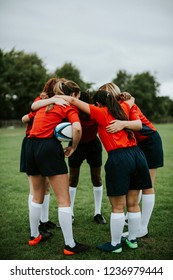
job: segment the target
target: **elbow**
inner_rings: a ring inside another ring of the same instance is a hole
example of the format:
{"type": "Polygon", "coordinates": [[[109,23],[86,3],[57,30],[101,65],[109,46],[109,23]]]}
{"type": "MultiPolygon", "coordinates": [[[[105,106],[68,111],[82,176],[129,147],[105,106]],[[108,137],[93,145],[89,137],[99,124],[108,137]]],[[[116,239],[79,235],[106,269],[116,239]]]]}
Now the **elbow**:
{"type": "Polygon", "coordinates": [[[141,120],[138,120],[137,129],[136,130],[138,131],[142,129],[142,124],[141,120]]]}
{"type": "Polygon", "coordinates": [[[37,110],[37,109],[34,104],[34,102],[31,106],[31,110],[33,111],[37,110]]]}
{"type": "Polygon", "coordinates": [[[22,119],[22,123],[25,123],[24,117],[22,117],[21,121],[22,119]]]}
{"type": "Polygon", "coordinates": [[[22,123],[27,123],[29,120],[27,115],[24,115],[21,120],[22,120],[22,123]]]}
{"type": "Polygon", "coordinates": [[[75,122],[72,124],[73,130],[75,133],[76,134],[81,135],[82,134],[82,130],[80,122],[75,122]]]}
{"type": "Polygon", "coordinates": [[[70,101],[71,104],[75,104],[76,100],[76,98],[71,96],[70,101]]]}

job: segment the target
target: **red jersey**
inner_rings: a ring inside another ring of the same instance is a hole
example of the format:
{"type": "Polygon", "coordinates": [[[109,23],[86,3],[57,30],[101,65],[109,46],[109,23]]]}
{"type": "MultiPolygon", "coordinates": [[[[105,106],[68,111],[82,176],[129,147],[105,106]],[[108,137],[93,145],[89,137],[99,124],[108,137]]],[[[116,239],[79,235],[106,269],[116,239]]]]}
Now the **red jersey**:
{"type": "MultiPolygon", "coordinates": [[[[25,132],[27,136],[28,136],[32,128],[33,120],[36,113],[36,111],[32,111],[28,114],[28,118],[31,120],[27,123],[26,131],[27,132],[25,132]]],[[[42,99],[40,97],[36,97],[38,98],[35,98],[34,102],[42,99]]]]}
{"type": "Polygon", "coordinates": [[[78,114],[78,110],[76,107],[72,106],[63,107],[59,105],[54,105],[54,106],[50,111],[46,112],[45,111],[45,107],[40,108],[36,113],[31,131],[29,137],[44,138],[51,138],[53,135],[55,126],[61,122],[64,118],[68,118],[69,122],[73,123],[74,122],[80,122],[78,114]]]}
{"type": "MultiPolygon", "coordinates": [[[[135,137],[131,138],[133,139],[128,139],[128,133],[124,130],[114,133],[108,133],[106,130],[106,126],[110,125],[110,121],[115,120],[115,119],[108,111],[107,107],[97,107],[93,105],[89,105],[90,107],[91,117],[95,119],[97,121],[98,125],[98,133],[101,140],[107,152],[117,149],[121,148],[125,148],[134,146],[138,145],[136,143],[135,137]]],[[[130,108],[129,104],[124,102],[121,105],[124,111],[129,118],[130,111],[130,108]]]]}
{"type": "Polygon", "coordinates": [[[97,122],[88,115],[85,119],[81,118],[80,118],[82,129],[82,136],[80,142],[85,143],[87,143],[94,140],[96,138],[98,131],[98,126],[97,122]]]}
{"type": "Polygon", "coordinates": [[[37,112],[32,112],[32,111],[28,114],[28,118],[31,120],[27,123],[26,131],[26,135],[28,136],[32,128],[33,120],[36,113],[37,112]]]}
{"type": "Polygon", "coordinates": [[[141,111],[139,107],[135,104],[134,105],[131,109],[129,118],[131,119],[129,120],[134,120],[134,109],[136,113],[137,111],[138,116],[142,123],[142,129],[139,131],[135,131],[135,136],[138,143],[144,140],[149,137],[150,134],[156,131],[156,128],[154,126],[146,117],[141,111]]]}

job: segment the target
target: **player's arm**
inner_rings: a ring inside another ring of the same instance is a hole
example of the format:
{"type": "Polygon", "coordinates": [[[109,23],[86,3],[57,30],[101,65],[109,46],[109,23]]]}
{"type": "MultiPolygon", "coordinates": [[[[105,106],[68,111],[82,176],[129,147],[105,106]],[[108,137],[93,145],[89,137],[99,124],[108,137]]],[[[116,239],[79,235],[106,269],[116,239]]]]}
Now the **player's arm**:
{"type": "Polygon", "coordinates": [[[32,103],[31,108],[34,112],[35,111],[41,108],[42,107],[49,106],[47,105],[55,104],[55,102],[56,100],[56,104],[59,105],[63,106],[64,107],[69,105],[65,100],[61,98],[56,98],[53,97],[49,98],[36,101],[32,103]]]}
{"type": "Polygon", "coordinates": [[[130,110],[130,114],[129,119],[131,120],[112,120],[108,126],[106,128],[107,132],[113,133],[117,132],[126,128],[126,129],[130,129],[136,131],[138,131],[142,129],[142,123],[136,109],[135,110],[135,106],[132,106],[131,108],[131,105],[134,105],[134,100],[135,100],[132,96],[129,100],[124,102],[124,103],[128,103],[128,105],[129,105],[131,109],[130,110]]]}
{"type": "Polygon", "coordinates": [[[63,95],[59,96],[57,94],[55,98],[57,99],[62,98],[66,101],[80,109],[82,111],[88,114],[90,114],[90,108],[89,104],[78,99],[74,97],[70,96],[63,95]]]}
{"type": "Polygon", "coordinates": [[[27,114],[22,117],[22,122],[26,124],[27,123],[29,123],[32,119],[33,121],[34,115],[35,117],[35,112],[31,112],[27,114]]]}
{"type": "Polygon", "coordinates": [[[28,123],[30,120],[29,115],[27,114],[23,116],[22,119],[21,119],[23,123],[28,123]]]}
{"type": "Polygon", "coordinates": [[[64,148],[65,156],[66,157],[72,156],[71,155],[76,149],[78,145],[82,135],[82,130],[80,122],[73,122],[72,125],[72,146],[66,147],[64,148]]]}
{"type": "Polygon", "coordinates": [[[76,122],[72,123],[72,140],[73,138],[72,144],[72,148],[75,150],[77,147],[81,138],[82,134],[82,130],[80,122],[76,122]]]}
{"type": "Polygon", "coordinates": [[[142,129],[142,124],[141,120],[137,119],[139,120],[126,121],[120,120],[112,120],[108,126],[106,127],[106,131],[110,133],[114,133],[124,129],[126,128],[136,131],[140,131],[138,130],[142,129]]]}

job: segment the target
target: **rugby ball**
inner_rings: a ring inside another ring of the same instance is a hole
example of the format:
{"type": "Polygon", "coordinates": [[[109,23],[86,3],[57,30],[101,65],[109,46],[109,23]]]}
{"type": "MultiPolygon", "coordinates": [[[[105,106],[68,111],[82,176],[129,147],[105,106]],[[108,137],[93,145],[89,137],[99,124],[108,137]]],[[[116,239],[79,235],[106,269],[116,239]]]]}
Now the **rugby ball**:
{"type": "Polygon", "coordinates": [[[54,133],[56,137],[59,141],[63,141],[68,142],[72,141],[72,126],[70,122],[63,122],[59,124],[55,127],[54,133]]]}

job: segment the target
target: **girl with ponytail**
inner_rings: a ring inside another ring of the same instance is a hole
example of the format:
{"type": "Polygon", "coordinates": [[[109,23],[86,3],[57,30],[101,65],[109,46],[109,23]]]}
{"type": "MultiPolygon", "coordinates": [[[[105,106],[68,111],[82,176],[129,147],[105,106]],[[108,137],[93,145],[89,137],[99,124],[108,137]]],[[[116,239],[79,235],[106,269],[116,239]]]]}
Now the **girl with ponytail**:
{"type": "MultiPolygon", "coordinates": [[[[94,96],[94,105],[82,101],[70,96],[64,96],[66,95],[59,96],[72,105],[74,105],[82,111],[90,115],[98,124],[98,133],[104,147],[107,152],[108,156],[105,166],[105,177],[107,193],[112,209],[110,217],[110,223],[111,241],[103,244],[97,245],[98,249],[103,251],[117,253],[122,252],[122,247],[121,238],[123,231],[125,219],[124,209],[126,205],[129,213],[128,219],[129,229],[129,234],[125,241],[129,248],[134,249],[138,247],[137,240],[136,239],[140,221],[140,209],[138,203],[138,197],[140,189],[147,189],[151,187],[151,181],[147,163],[144,154],[137,146],[136,140],[132,132],[125,129],[112,133],[107,132],[106,127],[114,120],[120,119],[128,122],[130,110],[134,103],[134,98],[132,97],[127,101],[120,103],[106,90],[98,90],[94,96]]],[[[136,126],[140,129],[141,125],[141,121],[136,119],[136,126]]],[[[56,98],[53,99],[56,105],[56,98]]]]}

